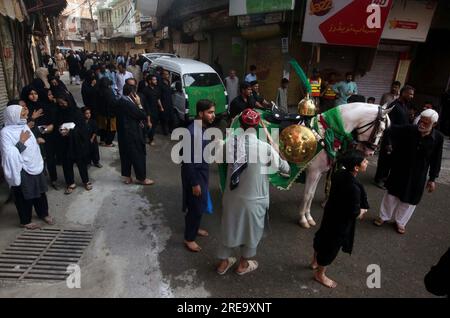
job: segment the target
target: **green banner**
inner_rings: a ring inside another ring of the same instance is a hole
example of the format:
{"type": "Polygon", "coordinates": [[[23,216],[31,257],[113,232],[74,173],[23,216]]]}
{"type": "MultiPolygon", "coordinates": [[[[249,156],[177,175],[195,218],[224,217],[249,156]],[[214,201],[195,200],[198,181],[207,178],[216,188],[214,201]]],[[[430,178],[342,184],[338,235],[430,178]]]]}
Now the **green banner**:
{"type": "Polygon", "coordinates": [[[292,10],[295,2],[294,0],[246,0],[246,4],[247,14],[252,14],[270,12],[292,10]]]}
{"type": "Polygon", "coordinates": [[[194,86],[186,87],[185,89],[188,96],[189,109],[189,113],[188,113],[190,117],[196,117],[196,105],[199,100],[204,99],[208,99],[216,103],[216,114],[220,114],[226,112],[226,97],[224,93],[224,86],[220,84],[219,85],[204,87],[198,87],[194,86]]]}
{"type": "Polygon", "coordinates": [[[291,59],[290,62],[294,70],[299,77],[301,81],[305,87],[307,92],[311,94],[312,90],[311,86],[307,77],[303,70],[299,64],[295,59],[291,59]]]}

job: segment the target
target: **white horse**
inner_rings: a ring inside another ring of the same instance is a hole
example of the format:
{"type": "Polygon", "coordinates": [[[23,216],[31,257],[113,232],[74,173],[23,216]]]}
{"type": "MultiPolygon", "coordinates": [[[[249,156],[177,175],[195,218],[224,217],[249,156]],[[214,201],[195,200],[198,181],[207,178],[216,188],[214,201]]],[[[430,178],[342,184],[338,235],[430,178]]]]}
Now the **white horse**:
{"type": "MultiPolygon", "coordinates": [[[[364,103],[352,103],[338,106],[341,112],[344,128],[346,132],[355,132],[358,145],[357,149],[361,150],[368,156],[372,156],[381,138],[384,131],[390,124],[388,114],[393,108],[388,109],[384,106],[364,103]]],[[[299,225],[305,228],[309,228],[316,225],[310,210],[312,201],[319,181],[322,175],[330,169],[331,163],[325,150],[322,150],[313,160],[306,170],[306,179],[302,202],[300,208],[300,214],[299,225]]],[[[324,129],[319,121],[319,135],[324,137],[324,129]]]]}

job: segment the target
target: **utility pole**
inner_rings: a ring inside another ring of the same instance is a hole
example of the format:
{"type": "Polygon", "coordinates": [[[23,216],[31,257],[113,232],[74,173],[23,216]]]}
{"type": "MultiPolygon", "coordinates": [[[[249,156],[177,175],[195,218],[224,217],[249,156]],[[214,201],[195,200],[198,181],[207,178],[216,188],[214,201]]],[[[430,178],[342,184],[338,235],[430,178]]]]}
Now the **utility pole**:
{"type": "MultiPolygon", "coordinates": [[[[95,22],[93,16],[92,5],[91,0],[88,0],[89,9],[92,23],[94,32],[95,35],[96,27],[95,22]]],[[[97,43],[98,44],[96,41],[95,46],[95,51],[98,51],[97,43]]],[[[91,44],[92,42],[92,33],[91,35],[91,44]]],[[[97,41],[98,41],[97,37],[96,40],[97,41]]]]}

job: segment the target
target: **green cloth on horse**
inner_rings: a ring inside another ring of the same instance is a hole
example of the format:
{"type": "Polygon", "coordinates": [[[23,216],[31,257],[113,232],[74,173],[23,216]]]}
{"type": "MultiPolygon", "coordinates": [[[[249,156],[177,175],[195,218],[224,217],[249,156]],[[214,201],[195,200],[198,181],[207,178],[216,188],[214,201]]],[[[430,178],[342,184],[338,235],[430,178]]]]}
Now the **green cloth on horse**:
{"type": "Polygon", "coordinates": [[[325,149],[330,159],[335,159],[337,154],[337,149],[338,144],[340,149],[347,149],[349,144],[353,141],[353,137],[351,133],[345,131],[344,124],[342,119],[341,112],[339,107],[335,107],[321,114],[316,116],[313,121],[313,129],[318,132],[319,132],[318,124],[320,116],[322,115],[328,127],[325,131],[324,136],[325,149]],[[336,141],[339,141],[337,146],[336,141]]]}

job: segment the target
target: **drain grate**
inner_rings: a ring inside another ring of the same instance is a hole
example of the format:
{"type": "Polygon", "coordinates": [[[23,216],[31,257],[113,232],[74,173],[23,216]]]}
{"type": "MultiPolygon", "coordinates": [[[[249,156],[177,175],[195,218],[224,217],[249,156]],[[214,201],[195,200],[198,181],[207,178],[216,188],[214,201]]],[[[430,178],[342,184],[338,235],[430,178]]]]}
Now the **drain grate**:
{"type": "Polygon", "coordinates": [[[67,268],[68,265],[77,263],[81,257],[84,250],[89,244],[92,238],[92,233],[88,231],[49,228],[39,230],[25,231],[7,248],[0,255],[0,279],[27,280],[25,279],[40,280],[64,280],[68,277],[67,268]]]}

